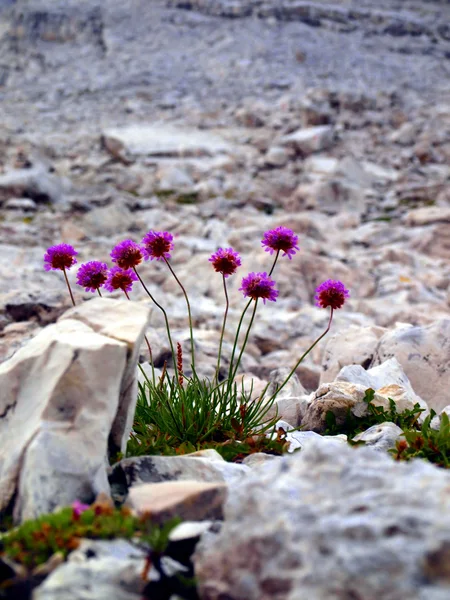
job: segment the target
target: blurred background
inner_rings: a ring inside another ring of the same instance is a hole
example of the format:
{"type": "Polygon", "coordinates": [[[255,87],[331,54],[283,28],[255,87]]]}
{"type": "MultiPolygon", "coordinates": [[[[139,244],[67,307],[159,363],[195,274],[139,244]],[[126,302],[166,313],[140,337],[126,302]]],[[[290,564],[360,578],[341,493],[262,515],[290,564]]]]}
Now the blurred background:
{"type": "MultiPolygon", "coordinates": [[[[206,372],[213,364],[224,306],[221,280],[206,259],[219,247],[231,246],[243,255],[241,271],[230,281],[231,323],[236,322],[245,301],[238,289],[242,277],[250,271],[270,270],[271,260],[259,244],[265,230],[284,224],[298,233],[301,251],[291,260],[281,259],[274,274],[280,294],[277,303],[261,307],[243,370],[263,378],[280,365],[289,365],[325,326],[328,314],[313,306],[314,288],[326,278],[341,279],[352,292],[348,305],[335,316],[335,333],[359,332],[361,343],[371,349],[383,332],[399,323],[422,325],[448,315],[450,299],[450,2],[435,0],[183,0],[0,0],[0,360],[4,360],[44,325],[53,321],[71,305],[61,276],[42,271],[45,248],[64,241],[77,247],[79,261],[108,260],[112,245],[124,239],[140,240],[148,230],[168,230],[176,236],[172,264],[191,295],[198,342],[206,372]]],[[[163,265],[147,262],[141,271],[155,296],[165,303],[179,340],[188,340],[184,300],[163,265]]],[[[318,347],[298,373],[305,388],[315,390],[322,373],[322,349],[318,347]]],[[[151,337],[160,364],[168,351],[160,316],[154,313],[151,337]]],[[[77,301],[91,296],[78,287],[77,301]]],[[[133,299],[147,301],[137,287],[133,299]]]]}

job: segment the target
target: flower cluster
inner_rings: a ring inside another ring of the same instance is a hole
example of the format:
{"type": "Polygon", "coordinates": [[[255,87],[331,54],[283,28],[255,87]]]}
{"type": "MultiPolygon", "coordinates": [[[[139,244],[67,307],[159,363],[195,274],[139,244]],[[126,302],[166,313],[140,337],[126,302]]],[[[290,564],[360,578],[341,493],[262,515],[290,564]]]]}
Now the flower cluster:
{"type": "MultiPolygon", "coordinates": [[[[128,299],[134,283],[139,281],[153,302],[163,313],[177,381],[182,387],[184,378],[182,361],[181,346],[177,343],[178,351],[176,355],[172,338],[167,313],[161,304],[157,302],[146,286],[137,270],[143,261],[164,261],[183,292],[187,306],[190,332],[192,369],[195,373],[193,326],[190,303],[186,290],[169,262],[174,246],[174,236],[168,231],[152,231],[147,233],[139,243],[129,239],[124,240],[114,246],[110,254],[114,266],[110,269],[106,263],[98,261],[90,261],[81,265],[77,273],[77,283],[87,291],[96,292],[101,295],[100,288],[104,288],[110,292],[122,291],[128,299]]],[[[272,274],[280,256],[291,260],[299,250],[298,237],[290,228],[279,226],[264,233],[261,243],[265,251],[274,256],[270,271],[252,272],[243,277],[239,289],[245,298],[249,299],[243,311],[236,333],[229,369],[228,380],[232,381],[239,365],[257,309],[258,300],[276,302],[279,295],[272,274]],[[244,341],[235,364],[233,364],[243,319],[247,310],[253,302],[253,311],[244,341]]],[[[208,259],[214,271],[222,275],[226,303],[220,339],[216,375],[218,381],[223,340],[229,305],[226,280],[237,272],[242,263],[240,255],[232,248],[219,248],[208,259]]],[[[349,296],[349,292],[342,282],[330,279],[318,286],[315,295],[315,304],[321,308],[331,308],[329,324],[326,330],[303,356],[300,361],[329,330],[334,310],[342,307],[349,296]]],[[[44,258],[44,266],[46,270],[59,270],[63,271],[73,304],[75,304],[66,271],[76,264],[75,256],[79,253],[71,246],[64,243],[48,248],[44,258]]],[[[152,357],[150,344],[145,337],[151,361],[152,357]]],[[[287,378],[290,378],[296,367],[287,378]]]]}

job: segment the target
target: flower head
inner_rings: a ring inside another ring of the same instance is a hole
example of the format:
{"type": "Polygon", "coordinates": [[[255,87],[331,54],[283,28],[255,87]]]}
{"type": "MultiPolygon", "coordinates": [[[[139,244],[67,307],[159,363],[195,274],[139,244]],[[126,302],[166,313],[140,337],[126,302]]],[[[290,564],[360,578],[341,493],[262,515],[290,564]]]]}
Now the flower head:
{"type": "Polygon", "coordinates": [[[279,293],[276,289],[273,289],[276,282],[269,277],[266,272],[262,273],[249,273],[247,277],[243,278],[241,287],[239,290],[243,291],[244,297],[249,297],[255,300],[261,297],[266,304],[266,300],[275,301],[279,293]]]}
{"type": "Polygon", "coordinates": [[[72,504],[72,511],[73,519],[75,520],[79,520],[81,514],[86,511],[90,509],[90,505],[85,504],[78,500],[75,500],[72,504]]]}
{"type": "Polygon", "coordinates": [[[85,288],[85,290],[94,292],[104,285],[108,277],[108,264],[97,261],[90,261],[80,266],[77,273],[77,284],[85,288]]]}
{"type": "Polygon", "coordinates": [[[48,248],[44,256],[44,268],[46,271],[55,270],[63,270],[68,269],[78,262],[74,257],[79,253],[70,245],[66,244],[57,244],[59,245],[52,246],[48,248]]]}
{"type": "Polygon", "coordinates": [[[345,299],[349,297],[349,292],[341,281],[335,280],[327,280],[320,285],[316,290],[315,301],[316,306],[324,308],[330,307],[333,309],[341,308],[345,304],[345,299]]]}
{"type": "Polygon", "coordinates": [[[145,260],[162,260],[170,258],[170,252],[174,246],[173,241],[173,235],[168,232],[163,232],[149,231],[144,237],[142,241],[145,260]]]}
{"type": "Polygon", "coordinates": [[[280,226],[272,230],[265,232],[261,243],[265,247],[265,251],[271,254],[275,251],[283,251],[283,256],[287,256],[290,260],[299,248],[297,245],[298,241],[298,236],[296,236],[292,230],[282,226],[280,226]]]}
{"type": "Polygon", "coordinates": [[[125,270],[118,267],[112,267],[109,271],[107,280],[105,283],[105,287],[108,291],[113,292],[120,289],[125,292],[130,292],[132,289],[133,283],[138,280],[137,276],[132,269],[125,270]]]}
{"type": "Polygon", "coordinates": [[[225,278],[235,273],[237,268],[241,265],[241,260],[239,254],[231,248],[227,248],[225,249],[219,248],[216,252],[212,254],[208,260],[211,262],[213,267],[215,271],[221,273],[225,278]]]}
{"type": "Polygon", "coordinates": [[[122,269],[127,269],[132,268],[141,263],[144,258],[142,248],[135,242],[131,240],[125,240],[115,246],[110,254],[112,261],[118,265],[122,269]]]}

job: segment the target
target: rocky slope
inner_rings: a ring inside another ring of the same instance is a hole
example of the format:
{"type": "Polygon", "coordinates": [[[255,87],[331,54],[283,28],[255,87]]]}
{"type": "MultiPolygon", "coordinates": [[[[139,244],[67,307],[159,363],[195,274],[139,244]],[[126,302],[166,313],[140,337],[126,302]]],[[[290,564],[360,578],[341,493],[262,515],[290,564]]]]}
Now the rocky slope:
{"type": "MultiPolygon", "coordinates": [[[[77,246],[80,261],[108,258],[112,244],[130,236],[138,241],[148,229],[169,230],[177,236],[173,264],[192,296],[194,317],[205,373],[212,368],[223,307],[221,280],[212,276],[207,258],[219,246],[232,245],[244,256],[241,274],[270,268],[269,256],[259,247],[263,231],[282,224],[293,228],[300,237],[301,252],[291,261],[281,260],[275,274],[281,294],[276,305],[262,307],[243,369],[264,379],[273,368],[293,363],[301,350],[326,326],[327,314],[311,306],[316,285],[328,277],[342,279],[351,290],[351,300],[335,319],[334,332],[348,332],[349,326],[393,328],[397,322],[423,326],[448,315],[450,272],[450,74],[449,5],[445,2],[382,2],[374,9],[369,2],[229,1],[59,1],[0,2],[0,274],[0,359],[5,359],[45,324],[53,321],[70,305],[62,279],[41,269],[45,247],[61,241],[77,246]]],[[[156,296],[166,302],[177,339],[187,340],[184,301],[175,283],[161,265],[152,263],[141,270],[156,296]]],[[[322,346],[298,372],[306,389],[316,389],[322,372],[322,346]]],[[[163,323],[155,312],[150,336],[159,364],[167,354],[163,323]]],[[[243,304],[239,275],[231,285],[231,323],[236,322],[243,304]]],[[[371,362],[374,351],[361,350],[360,362],[371,362]]],[[[132,297],[146,301],[137,287],[132,297]]],[[[90,297],[78,288],[77,299],[90,297]]]]}

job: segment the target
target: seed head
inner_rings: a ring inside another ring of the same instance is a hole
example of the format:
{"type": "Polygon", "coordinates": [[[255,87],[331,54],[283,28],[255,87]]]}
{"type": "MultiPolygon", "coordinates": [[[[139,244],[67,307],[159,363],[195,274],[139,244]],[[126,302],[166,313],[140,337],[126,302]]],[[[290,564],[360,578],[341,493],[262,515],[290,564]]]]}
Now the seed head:
{"type": "Polygon", "coordinates": [[[265,232],[261,243],[265,247],[265,251],[271,254],[275,252],[282,251],[284,256],[288,256],[290,260],[299,248],[297,245],[298,241],[298,236],[296,236],[292,230],[282,226],[280,226],[272,230],[265,232]]]}
{"type": "Polygon", "coordinates": [[[345,299],[349,297],[349,292],[345,287],[343,283],[337,280],[327,280],[316,289],[315,302],[316,306],[324,308],[330,307],[334,309],[340,308],[345,304],[345,299]]]}
{"type": "Polygon", "coordinates": [[[131,240],[125,240],[115,246],[110,254],[112,261],[118,265],[122,269],[127,269],[135,267],[143,261],[143,252],[141,247],[135,242],[131,240]]]}
{"type": "Polygon", "coordinates": [[[279,292],[274,287],[276,282],[269,277],[266,272],[262,273],[250,273],[247,277],[243,278],[241,288],[238,289],[244,292],[243,293],[244,297],[249,297],[255,300],[262,297],[264,304],[267,300],[275,302],[279,292]]]}
{"type": "Polygon", "coordinates": [[[108,277],[105,283],[105,287],[109,292],[113,292],[119,289],[125,292],[130,292],[132,289],[133,283],[138,280],[137,276],[132,269],[128,269],[124,270],[119,267],[112,267],[108,272],[108,277]]]}
{"type": "Polygon", "coordinates": [[[239,266],[241,266],[241,260],[239,254],[231,248],[227,248],[225,249],[219,248],[216,252],[212,254],[208,260],[211,262],[213,267],[215,271],[221,273],[226,278],[230,275],[234,274],[239,266]]]}
{"type": "Polygon", "coordinates": [[[48,248],[44,256],[44,268],[46,271],[55,270],[62,270],[69,269],[78,261],[74,258],[78,253],[72,246],[67,244],[57,244],[59,245],[52,246],[48,248]]]}
{"type": "Polygon", "coordinates": [[[108,264],[97,261],[90,261],[80,266],[77,273],[77,284],[85,288],[86,291],[94,292],[104,285],[108,277],[108,264]]]}
{"type": "Polygon", "coordinates": [[[162,260],[170,258],[170,253],[174,246],[173,241],[173,235],[168,232],[163,232],[149,231],[142,240],[143,250],[145,260],[162,260]]]}

